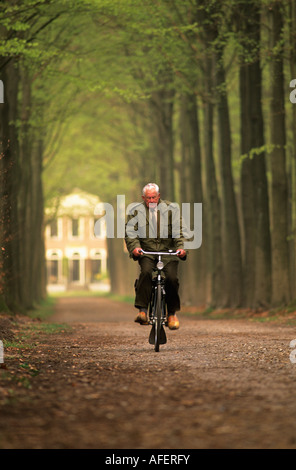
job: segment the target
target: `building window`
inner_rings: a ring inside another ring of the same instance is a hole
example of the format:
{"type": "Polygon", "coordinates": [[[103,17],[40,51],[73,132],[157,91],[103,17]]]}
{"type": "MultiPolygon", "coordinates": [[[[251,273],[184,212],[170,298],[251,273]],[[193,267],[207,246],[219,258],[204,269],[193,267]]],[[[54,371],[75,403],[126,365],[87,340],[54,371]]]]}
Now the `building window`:
{"type": "Polygon", "coordinates": [[[62,237],[62,219],[60,218],[54,218],[56,219],[52,219],[48,224],[46,228],[46,237],[50,239],[56,240],[60,240],[62,237]]]}
{"type": "Polygon", "coordinates": [[[60,273],[60,266],[61,268],[60,262],[61,262],[59,253],[55,252],[51,252],[48,256],[47,261],[47,273],[48,283],[51,284],[55,284],[59,283],[60,273]]]}
{"type": "Polygon", "coordinates": [[[72,270],[73,268],[72,274],[72,278],[73,282],[77,282],[80,281],[80,260],[78,259],[74,259],[72,262],[72,270]]]}
{"type": "Polygon", "coordinates": [[[79,219],[77,218],[73,218],[72,221],[72,237],[79,237],[79,219]]]}
{"type": "Polygon", "coordinates": [[[73,257],[71,261],[71,281],[74,282],[80,282],[80,257],[79,253],[73,253],[73,257]]]}
{"type": "Polygon", "coordinates": [[[49,260],[48,263],[48,276],[49,282],[50,284],[54,284],[58,282],[58,260],[49,260]]]}
{"type": "Polygon", "coordinates": [[[55,219],[51,221],[49,226],[50,236],[51,238],[56,237],[58,237],[58,223],[57,219],[55,219]]]}
{"type": "Polygon", "coordinates": [[[102,270],[102,260],[100,259],[92,259],[91,262],[91,282],[94,283],[98,282],[101,280],[102,270]]]}
{"type": "Polygon", "coordinates": [[[91,283],[97,283],[103,280],[106,275],[106,255],[105,250],[99,250],[94,249],[90,250],[90,271],[91,283]]]}
{"type": "Polygon", "coordinates": [[[58,235],[58,228],[57,219],[55,219],[51,221],[50,226],[50,237],[57,237],[58,235]]]}
{"type": "Polygon", "coordinates": [[[82,217],[73,217],[68,219],[68,224],[67,222],[68,228],[68,239],[73,240],[82,240],[84,236],[84,218],[82,217]]]}

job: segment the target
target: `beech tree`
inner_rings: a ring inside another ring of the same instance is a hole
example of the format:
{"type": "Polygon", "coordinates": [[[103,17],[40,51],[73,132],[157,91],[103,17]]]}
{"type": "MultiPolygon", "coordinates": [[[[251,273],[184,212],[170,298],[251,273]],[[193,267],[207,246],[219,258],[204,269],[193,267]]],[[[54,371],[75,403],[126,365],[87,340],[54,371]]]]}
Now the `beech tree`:
{"type": "Polygon", "coordinates": [[[265,144],[261,96],[262,78],[260,60],[260,2],[256,0],[250,2],[240,2],[236,9],[237,17],[238,38],[240,46],[240,92],[241,134],[241,153],[242,157],[241,176],[241,192],[244,238],[244,304],[255,306],[266,306],[270,304],[271,284],[271,259],[268,190],[265,159],[265,144]]]}
{"type": "Polygon", "coordinates": [[[271,87],[271,104],[270,108],[271,114],[271,143],[272,149],[270,154],[272,179],[271,187],[272,211],[272,292],[273,304],[278,305],[286,304],[291,300],[290,285],[289,255],[288,236],[289,225],[288,220],[288,183],[286,171],[286,135],[285,112],[285,95],[284,90],[285,86],[283,56],[283,6],[276,2],[272,2],[269,7],[270,23],[270,35],[273,58],[270,65],[271,87]]]}

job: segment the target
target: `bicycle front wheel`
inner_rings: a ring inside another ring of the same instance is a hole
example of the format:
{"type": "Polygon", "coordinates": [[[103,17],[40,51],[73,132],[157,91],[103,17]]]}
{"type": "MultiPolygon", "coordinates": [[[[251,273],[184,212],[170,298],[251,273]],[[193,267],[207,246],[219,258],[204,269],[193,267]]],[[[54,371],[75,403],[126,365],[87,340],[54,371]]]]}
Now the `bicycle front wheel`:
{"type": "Polygon", "coordinates": [[[156,291],[156,296],[155,317],[155,344],[154,344],[156,353],[157,352],[159,352],[160,339],[162,323],[162,296],[161,287],[162,286],[158,285],[156,291]]]}

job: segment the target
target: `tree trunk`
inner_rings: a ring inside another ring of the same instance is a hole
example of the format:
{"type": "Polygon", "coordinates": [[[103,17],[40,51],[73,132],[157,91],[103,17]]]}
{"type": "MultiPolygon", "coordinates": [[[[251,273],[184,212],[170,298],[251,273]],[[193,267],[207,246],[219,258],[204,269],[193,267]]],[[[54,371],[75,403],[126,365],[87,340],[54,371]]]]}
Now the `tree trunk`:
{"type": "Polygon", "coordinates": [[[32,169],[31,165],[32,145],[32,136],[30,133],[30,126],[29,122],[31,115],[31,83],[25,69],[21,68],[21,92],[22,98],[20,106],[20,120],[21,124],[19,142],[19,156],[21,172],[19,189],[18,194],[18,208],[20,224],[22,230],[20,240],[20,249],[21,253],[20,262],[23,281],[22,280],[21,293],[22,305],[26,308],[33,308],[33,302],[31,294],[32,290],[32,258],[31,241],[34,228],[31,224],[31,219],[30,215],[32,211],[31,189],[32,169]]]}
{"type": "Polygon", "coordinates": [[[39,302],[46,297],[46,270],[45,257],[44,234],[44,203],[42,177],[42,168],[43,146],[42,136],[41,138],[36,137],[31,157],[32,161],[32,182],[31,197],[32,203],[31,220],[32,234],[30,248],[32,259],[32,265],[31,269],[32,273],[31,290],[32,300],[34,303],[39,302]]]}
{"type": "Polygon", "coordinates": [[[274,2],[270,8],[271,30],[271,46],[278,49],[273,58],[271,65],[271,141],[272,146],[271,157],[272,189],[272,263],[273,267],[272,288],[272,298],[275,305],[287,304],[291,299],[289,279],[289,264],[288,235],[288,192],[286,168],[286,156],[285,103],[283,64],[283,50],[279,44],[282,39],[283,23],[281,8],[278,2],[274,2]]]}
{"type": "Polygon", "coordinates": [[[123,238],[117,238],[117,219],[116,202],[113,200],[114,214],[114,238],[107,238],[107,244],[108,258],[107,265],[111,288],[111,293],[118,295],[134,295],[134,282],[138,274],[138,263],[129,258],[129,255],[125,247],[125,243],[123,238]]]}
{"type": "Polygon", "coordinates": [[[244,235],[244,305],[249,306],[266,306],[270,303],[271,285],[271,264],[268,199],[268,192],[265,162],[263,120],[261,100],[261,73],[259,53],[260,35],[260,5],[255,3],[251,4],[247,1],[240,6],[241,21],[240,28],[243,32],[242,43],[244,49],[241,57],[240,72],[241,131],[241,153],[243,157],[241,172],[241,189],[244,235]],[[258,45],[256,50],[254,44],[258,45]],[[252,46],[249,45],[252,39],[252,46]]]}
{"type": "Polygon", "coordinates": [[[213,62],[212,57],[206,57],[204,64],[205,68],[204,85],[205,89],[204,112],[204,133],[206,188],[206,202],[204,206],[204,211],[206,214],[207,227],[206,228],[207,232],[208,274],[210,277],[210,291],[209,304],[214,307],[225,305],[226,299],[225,293],[223,288],[224,282],[224,277],[222,255],[221,224],[221,220],[220,203],[219,199],[213,150],[213,111],[214,107],[212,102],[213,86],[213,62]]]}
{"type": "MultiPolygon", "coordinates": [[[[180,197],[181,203],[190,203],[190,214],[191,230],[193,230],[193,215],[194,203],[203,202],[203,195],[201,177],[201,160],[199,128],[196,97],[193,95],[187,95],[183,94],[181,97],[180,110],[180,125],[179,123],[181,146],[181,151],[182,159],[180,169],[180,197]]],[[[181,296],[183,302],[189,304],[197,305],[204,304],[206,300],[205,293],[206,293],[204,249],[202,244],[202,248],[189,250],[188,260],[184,263],[180,263],[181,296]]],[[[197,228],[202,231],[202,226],[197,228]]]]}
{"type": "Polygon", "coordinates": [[[231,136],[229,112],[227,96],[225,86],[225,75],[223,63],[223,52],[219,48],[215,58],[216,72],[216,85],[218,100],[217,107],[219,154],[220,167],[221,187],[223,246],[225,277],[224,281],[226,296],[226,305],[232,307],[239,307],[242,303],[242,266],[240,236],[236,203],[234,189],[231,162],[231,136]]]}
{"type": "Polygon", "coordinates": [[[21,249],[21,257],[20,261],[22,268],[23,278],[21,296],[22,304],[25,309],[30,309],[45,296],[45,268],[43,230],[43,216],[44,212],[42,178],[42,158],[43,154],[42,135],[41,129],[36,130],[30,123],[33,105],[32,98],[32,83],[30,75],[27,69],[24,66],[21,71],[22,98],[21,103],[21,110],[20,114],[21,122],[19,144],[19,149],[21,172],[21,177],[18,198],[19,217],[20,223],[23,228],[20,239],[21,249]]]}
{"type": "Polygon", "coordinates": [[[156,154],[156,169],[158,176],[158,183],[160,187],[160,191],[163,198],[168,200],[175,201],[174,166],[173,124],[173,101],[174,93],[167,84],[164,88],[153,93],[150,101],[151,107],[151,117],[154,123],[156,138],[155,144],[156,154]]]}
{"type": "Polygon", "coordinates": [[[45,288],[43,232],[43,201],[41,176],[42,168],[42,149],[40,145],[40,137],[36,140],[37,131],[33,132],[29,123],[31,115],[30,110],[32,105],[31,94],[31,83],[28,75],[23,68],[20,74],[20,63],[16,68],[11,60],[6,66],[4,71],[6,92],[5,103],[2,109],[2,135],[3,157],[1,161],[1,218],[3,222],[3,229],[1,234],[2,242],[4,282],[3,291],[4,298],[7,304],[12,311],[24,312],[31,308],[45,296],[45,288]],[[21,84],[22,105],[18,106],[17,96],[21,84]],[[20,124],[17,130],[15,125],[17,118],[20,124]]]}
{"type": "MultiPolygon", "coordinates": [[[[291,127],[292,141],[292,148],[290,164],[291,171],[290,174],[290,183],[291,205],[291,232],[292,236],[290,240],[290,246],[291,260],[290,264],[291,280],[291,292],[292,298],[296,298],[296,131],[295,133],[296,125],[296,104],[292,104],[292,123],[291,127]]],[[[296,4],[294,0],[290,0],[289,4],[290,16],[290,75],[291,79],[296,79],[296,4]]]]}
{"type": "Polygon", "coordinates": [[[17,102],[19,82],[19,73],[18,68],[13,60],[10,60],[4,68],[2,77],[4,85],[4,104],[0,106],[1,118],[1,141],[2,145],[1,156],[1,167],[0,171],[1,183],[1,220],[2,224],[1,237],[2,261],[3,275],[2,281],[3,285],[2,289],[5,302],[12,311],[20,311],[21,307],[21,290],[22,274],[19,263],[20,258],[19,243],[19,239],[22,228],[19,224],[17,206],[17,197],[19,186],[19,178],[20,174],[18,154],[18,137],[16,125],[17,115],[17,102]]]}

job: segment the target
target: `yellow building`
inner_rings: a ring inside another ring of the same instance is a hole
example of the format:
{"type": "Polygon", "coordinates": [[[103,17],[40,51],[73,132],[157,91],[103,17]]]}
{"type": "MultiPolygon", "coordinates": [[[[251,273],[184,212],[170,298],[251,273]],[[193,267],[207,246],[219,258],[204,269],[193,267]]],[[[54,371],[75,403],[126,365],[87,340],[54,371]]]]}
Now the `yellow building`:
{"type": "Polygon", "coordinates": [[[101,201],[97,196],[75,189],[72,193],[62,198],[57,205],[46,209],[46,217],[48,221],[45,231],[45,242],[47,269],[48,291],[70,289],[109,290],[109,285],[107,277],[107,252],[106,229],[104,222],[100,223],[100,230],[96,229],[96,236],[94,232],[94,226],[97,219],[94,214],[96,205],[101,201]]]}

